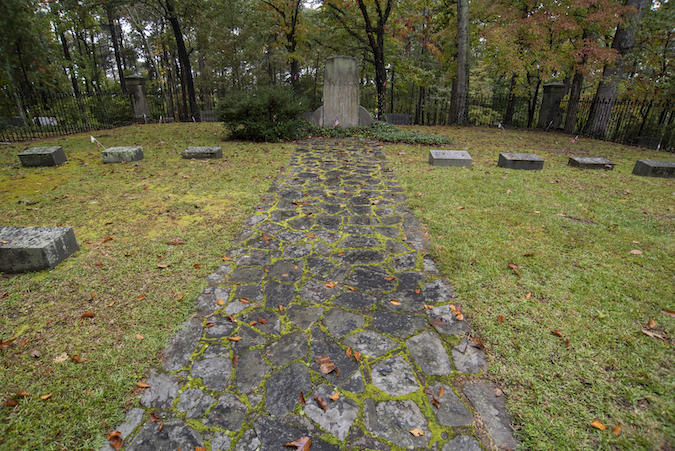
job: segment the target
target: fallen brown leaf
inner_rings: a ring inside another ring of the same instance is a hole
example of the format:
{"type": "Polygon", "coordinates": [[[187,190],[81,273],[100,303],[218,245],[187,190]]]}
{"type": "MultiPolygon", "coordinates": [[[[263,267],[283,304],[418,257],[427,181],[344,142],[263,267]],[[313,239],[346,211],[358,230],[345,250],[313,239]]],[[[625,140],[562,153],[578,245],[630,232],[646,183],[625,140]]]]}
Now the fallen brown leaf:
{"type": "Polygon", "coordinates": [[[140,334],[136,334],[136,339],[141,340],[145,339],[144,338],[144,336],[140,334]]]}
{"type": "Polygon", "coordinates": [[[526,295],[526,299],[530,299],[531,297],[531,292],[528,292],[526,295]]]}
{"type": "Polygon", "coordinates": [[[453,314],[458,321],[462,321],[464,320],[464,316],[463,313],[457,311],[453,311],[453,314]]]}
{"type": "Polygon", "coordinates": [[[251,321],[249,324],[251,327],[257,324],[259,322],[257,321],[253,320],[255,321],[251,321]]]}
{"type": "Polygon", "coordinates": [[[242,339],[242,337],[240,336],[235,336],[231,337],[228,337],[229,340],[235,342],[236,342],[242,339]]]}
{"type": "Polygon", "coordinates": [[[653,329],[656,328],[656,323],[653,318],[650,318],[648,323],[648,327],[649,329],[653,329]]]}
{"type": "Polygon", "coordinates": [[[240,298],[240,302],[244,304],[248,304],[247,305],[251,303],[247,298],[240,298]]]}
{"type": "Polygon", "coordinates": [[[613,428],[611,432],[615,435],[620,435],[622,431],[622,427],[621,424],[617,424],[617,426],[613,428]]]}
{"type": "Polygon", "coordinates": [[[119,437],[121,436],[121,432],[117,430],[112,432],[107,436],[107,440],[110,440],[114,438],[115,437],[119,437]]]}
{"type": "Polygon", "coordinates": [[[336,402],[339,398],[340,397],[340,393],[336,392],[329,396],[329,397],[332,401],[336,402]]]}
{"type": "Polygon", "coordinates": [[[357,351],[354,351],[354,357],[356,361],[360,361],[361,357],[361,353],[357,351]]]}
{"type": "Polygon", "coordinates": [[[267,325],[268,323],[266,319],[262,318],[258,318],[258,322],[264,325],[267,325]]]}
{"type": "Polygon", "coordinates": [[[151,386],[144,381],[140,381],[135,383],[137,387],[142,388],[147,388],[151,386]]]}
{"type": "Polygon", "coordinates": [[[329,283],[325,283],[325,286],[329,288],[332,288],[336,286],[336,283],[334,282],[327,282],[329,283]]]}
{"type": "Polygon", "coordinates": [[[560,331],[556,330],[551,330],[551,333],[560,337],[563,337],[563,335],[560,331]]]}
{"type": "Polygon", "coordinates": [[[424,304],[425,309],[432,309],[435,307],[432,305],[424,304]]]}
{"type": "Polygon", "coordinates": [[[237,322],[236,321],[235,318],[231,315],[228,315],[227,318],[233,323],[237,322]]]}
{"type": "Polygon", "coordinates": [[[49,393],[49,394],[41,396],[40,395],[40,399],[45,400],[49,399],[53,394],[54,393],[49,393]]]}
{"type": "Polygon", "coordinates": [[[388,276],[386,277],[385,278],[386,281],[391,281],[395,279],[395,278],[391,276],[388,276]]]}
{"type": "Polygon", "coordinates": [[[521,274],[518,269],[518,266],[513,263],[509,263],[508,266],[509,267],[519,276],[521,276],[521,274]]]}
{"type": "Polygon", "coordinates": [[[284,446],[291,447],[296,447],[296,451],[310,451],[311,439],[310,437],[304,436],[292,442],[286,443],[285,442],[284,446]]]}
{"type": "Polygon", "coordinates": [[[306,403],[305,396],[304,398],[304,393],[301,391],[298,397],[298,401],[302,404],[305,405],[306,403]]]}
{"type": "Polygon", "coordinates": [[[653,338],[657,338],[665,340],[666,338],[665,336],[651,332],[645,329],[641,329],[644,334],[653,338]]]}
{"type": "Polygon", "coordinates": [[[217,323],[210,322],[208,323],[206,323],[204,327],[206,328],[210,328],[215,326],[216,324],[217,323]]]}
{"type": "Polygon", "coordinates": [[[2,405],[8,407],[13,407],[18,405],[18,402],[15,400],[10,399],[10,400],[5,401],[2,405]]]}
{"type": "Polygon", "coordinates": [[[81,318],[92,318],[96,316],[97,315],[93,312],[86,312],[81,315],[81,318]]]}
{"type": "Polygon", "coordinates": [[[346,355],[349,357],[352,357],[352,348],[350,347],[348,347],[346,351],[346,355]]]}
{"type": "Polygon", "coordinates": [[[504,321],[504,317],[503,315],[499,315],[497,318],[498,323],[502,323],[504,321]]]}
{"type": "Polygon", "coordinates": [[[87,360],[86,358],[83,358],[78,355],[74,355],[70,357],[72,358],[71,359],[78,363],[81,363],[87,360]]]}
{"type": "Polygon", "coordinates": [[[234,366],[235,368],[238,362],[238,356],[235,355],[232,359],[233,368],[234,366]]]}
{"type": "Polygon", "coordinates": [[[157,422],[161,421],[159,417],[153,412],[151,412],[149,416],[149,420],[152,422],[157,422]]]}
{"type": "Polygon", "coordinates": [[[444,388],[441,386],[440,388],[438,397],[440,398],[444,396],[445,392],[444,388]]]}
{"type": "Polygon", "coordinates": [[[390,303],[397,306],[401,305],[401,302],[397,300],[391,300],[390,303]]]}
{"type": "Polygon", "coordinates": [[[660,312],[668,316],[675,317],[675,311],[667,309],[664,309],[660,312]]]}
{"type": "Polygon", "coordinates": [[[636,249],[634,249],[630,251],[630,254],[637,255],[642,255],[643,253],[643,251],[636,249]]]}
{"type": "Polygon", "coordinates": [[[597,419],[596,419],[592,421],[591,425],[596,428],[600,430],[605,430],[607,427],[602,422],[597,419]]]}
{"type": "Polygon", "coordinates": [[[222,306],[224,303],[223,299],[221,298],[219,298],[217,302],[217,305],[222,306]]]}
{"type": "Polygon", "coordinates": [[[330,357],[326,355],[323,355],[316,358],[315,361],[320,367],[320,371],[324,374],[328,374],[336,369],[336,365],[331,361],[330,357]]]}
{"type": "Polygon", "coordinates": [[[321,397],[315,395],[314,398],[314,399],[324,411],[324,412],[327,411],[328,405],[325,399],[321,397]]]}
{"type": "Polygon", "coordinates": [[[109,444],[115,451],[119,451],[123,445],[123,441],[121,437],[117,436],[116,436],[109,440],[109,444]]]}
{"type": "Polygon", "coordinates": [[[410,430],[410,433],[416,437],[418,437],[424,435],[424,433],[422,430],[415,428],[417,429],[410,430]]]}
{"type": "Polygon", "coordinates": [[[283,312],[284,308],[280,303],[278,306],[278,308],[280,312],[283,312]]]}
{"type": "Polygon", "coordinates": [[[194,451],[207,451],[206,448],[200,446],[196,446],[194,451]]]}
{"type": "Polygon", "coordinates": [[[440,403],[436,398],[432,396],[431,401],[430,401],[432,405],[433,405],[438,409],[440,409],[440,403]]]}

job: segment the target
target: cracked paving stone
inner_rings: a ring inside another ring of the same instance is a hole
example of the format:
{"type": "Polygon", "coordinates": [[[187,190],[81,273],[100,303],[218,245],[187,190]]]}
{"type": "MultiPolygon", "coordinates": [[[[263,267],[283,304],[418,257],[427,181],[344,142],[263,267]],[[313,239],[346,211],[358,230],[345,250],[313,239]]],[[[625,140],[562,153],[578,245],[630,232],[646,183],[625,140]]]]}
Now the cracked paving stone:
{"type": "Polygon", "coordinates": [[[401,232],[399,228],[395,227],[375,227],[374,230],[380,234],[385,236],[389,238],[397,238],[401,232]]]}
{"type": "Polygon", "coordinates": [[[236,367],[236,380],[239,393],[248,393],[255,390],[264,377],[269,373],[271,369],[270,365],[265,362],[261,355],[259,350],[255,349],[239,355],[236,367]]]}
{"type": "Polygon", "coordinates": [[[157,425],[152,422],[147,422],[126,448],[127,451],[174,451],[179,448],[189,450],[199,446],[203,447],[204,443],[202,438],[199,432],[193,429],[185,423],[179,420],[171,420],[166,422],[160,431],[157,430],[157,425]]]}
{"type": "Polygon", "coordinates": [[[405,232],[406,244],[412,248],[419,251],[426,252],[428,247],[428,241],[424,236],[422,232],[418,231],[409,230],[405,232]]]}
{"type": "Polygon", "coordinates": [[[440,333],[446,335],[459,335],[468,333],[470,329],[468,323],[465,321],[458,321],[449,306],[450,305],[442,305],[426,310],[430,324],[440,333]]]}
{"type": "Polygon", "coordinates": [[[359,412],[359,407],[355,402],[341,396],[335,401],[328,399],[335,391],[332,386],[326,385],[322,385],[313,390],[312,397],[317,396],[324,399],[328,404],[328,408],[325,412],[313,399],[308,401],[303,408],[304,412],[308,417],[322,428],[342,441],[347,437],[349,431],[359,412]]]}
{"type": "MultiPolygon", "coordinates": [[[[262,302],[264,299],[262,288],[259,284],[244,284],[236,287],[235,294],[235,299],[243,298],[248,300],[252,302],[262,302]]],[[[225,300],[227,298],[222,298],[225,300]]]]}
{"type": "Polygon", "coordinates": [[[419,449],[424,449],[430,443],[430,431],[427,425],[427,421],[417,405],[411,400],[375,402],[370,399],[366,399],[364,407],[364,420],[367,430],[401,447],[407,447],[419,449]],[[418,437],[413,436],[409,431],[413,429],[421,429],[425,434],[418,437]]]}
{"type": "Polygon", "coordinates": [[[334,231],[339,229],[342,224],[342,217],[337,215],[330,215],[320,214],[322,215],[317,215],[315,219],[317,224],[329,230],[333,230],[334,231]]]}
{"type": "Polygon", "coordinates": [[[266,282],[264,290],[266,299],[266,307],[274,309],[278,309],[278,305],[282,305],[284,307],[288,307],[293,299],[298,295],[295,290],[295,286],[292,284],[284,283],[280,283],[274,280],[270,280],[266,282]]]}
{"type": "Polygon", "coordinates": [[[236,396],[230,393],[225,393],[218,398],[218,404],[212,408],[202,421],[203,424],[208,427],[216,427],[224,429],[228,431],[238,431],[241,427],[245,418],[247,411],[246,405],[239,401],[236,396]]]}
{"type": "Polygon", "coordinates": [[[263,344],[267,341],[266,337],[255,331],[247,324],[246,325],[242,325],[236,335],[242,337],[241,339],[235,342],[232,342],[232,348],[235,355],[239,355],[249,349],[249,348],[263,344]]]}
{"type": "Polygon", "coordinates": [[[240,267],[234,269],[229,278],[229,282],[250,283],[259,283],[262,281],[264,274],[262,268],[256,267],[240,267]]]}
{"type": "Polygon", "coordinates": [[[296,362],[272,374],[266,381],[266,397],[265,401],[267,410],[271,415],[278,416],[284,415],[294,410],[300,393],[309,394],[312,387],[308,369],[302,362],[296,362]]]}
{"type": "Polygon", "coordinates": [[[383,254],[375,250],[361,249],[357,249],[353,250],[348,250],[344,252],[333,256],[337,260],[345,262],[352,265],[356,264],[360,265],[365,264],[370,264],[381,263],[385,258],[383,254]]]}
{"type": "Polygon", "coordinates": [[[378,298],[374,296],[356,291],[347,291],[331,301],[340,306],[355,310],[361,310],[369,308],[377,302],[378,298]]]}
{"type": "Polygon", "coordinates": [[[365,320],[363,316],[355,313],[349,312],[340,308],[331,308],[326,314],[323,319],[324,324],[332,336],[336,338],[342,338],[349,333],[360,328],[364,325],[365,320]]]}
{"type": "Polygon", "coordinates": [[[450,442],[446,443],[442,449],[442,451],[482,451],[482,448],[479,443],[475,437],[466,435],[459,435],[454,437],[450,442]]]}
{"type": "Polygon", "coordinates": [[[205,328],[205,338],[210,339],[221,338],[230,335],[236,327],[236,325],[226,318],[219,316],[213,316],[207,319],[208,322],[207,325],[213,324],[215,325],[205,328]]]}
{"type": "Polygon", "coordinates": [[[282,222],[289,219],[299,215],[299,212],[294,210],[273,210],[270,215],[271,219],[276,222],[282,222]]]}
{"type": "Polygon", "coordinates": [[[475,346],[472,346],[467,338],[461,340],[459,344],[452,349],[452,357],[455,368],[458,372],[469,374],[476,374],[487,370],[488,366],[485,358],[484,351],[475,346]]]}
{"type": "Polygon", "coordinates": [[[219,430],[211,440],[211,451],[229,451],[231,446],[231,438],[225,433],[219,430]]]}
{"type": "Polygon", "coordinates": [[[357,371],[346,381],[340,386],[340,388],[349,392],[359,394],[364,393],[365,389],[365,385],[363,377],[360,371],[357,371]]]}
{"type": "Polygon", "coordinates": [[[225,307],[222,311],[224,315],[235,315],[245,310],[251,306],[250,304],[246,304],[240,301],[241,298],[235,298],[225,306],[225,307]]]}
{"type": "Polygon", "coordinates": [[[183,367],[188,361],[198,342],[201,337],[202,331],[202,321],[196,318],[192,318],[182,327],[174,337],[164,352],[162,360],[163,366],[166,371],[174,371],[183,367]]]}
{"type": "Polygon", "coordinates": [[[144,407],[163,409],[170,409],[174,400],[178,395],[179,381],[177,376],[171,374],[161,373],[161,374],[148,378],[146,382],[150,387],[145,389],[145,392],[141,399],[141,403],[144,407]]]}
{"type": "Polygon", "coordinates": [[[406,338],[412,335],[419,330],[423,328],[428,324],[428,320],[424,317],[414,315],[402,314],[380,311],[375,311],[373,314],[373,320],[372,325],[380,331],[400,338],[406,338]]]}
{"type": "Polygon", "coordinates": [[[248,254],[239,257],[236,261],[237,265],[242,267],[249,266],[260,266],[262,267],[271,264],[271,261],[269,253],[261,251],[255,251],[248,254]]]}
{"type": "Polygon", "coordinates": [[[370,236],[356,235],[351,235],[344,239],[338,246],[346,248],[360,248],[377,247],[381,244],[378,240],[370,236]]]}
{"type": "Polygon", "coordinates": [[[413,393],[421,388],[409,363],[400,356],[395,356],[379,362],[371,367],[371,377],[373,385],[387,394],[391,396],[401,396],[413,393]]]}
{"type": "Polygon", "coordinates": [[[347,278],[345,282],[347,285],[355,287],[367,292],[372,291],[388,292],[394,290],[396,286],[396,280],[387,280],[392,277],[380,267],[358,266],[354,268],[353,273],[347,278]]]}
{"type": "Polygon", "coordinates": [[[282,450],[287,449],[283,444],[291,442],[303,436],[309,436],[312,438],[311,451],[339,451],[341,447],[326,442],[316,437],[313,437],[304,430],[300,428],[290,425],[266,415],[259,415],[253,422],[253,426],[256,432],[257,437],[261,442],[261,450],[282,450]]]}
{"type": "MultiPolygon", "coordinates": [[[[217,303],[217,298],[214,297],[214,293],[216,289],[216,287],[209,286],[203,290],[203,292],[199,294],[195,300],[195,308],[198,312],[198,314],[204,316],[212,314],[214,311],[220,307],[217,303]]],[[[228,289],[228,297],[229,295],[229,287],[228,289]]]]}
{"type": "Polygon", "coordinates": [[[322,331],[318,326],[314,326],[311,330],[312,337],[310,349],[311,349],[311,358],[310,367],[317,372],[332,385],[339,385],[349,378],[359,369],[360,365],[354,358],[347,357],[344,349],[338,345],[335,341],[322,331]],[[327,354],[339,370],[339,376],[335,370],[327,374],[321,374],[319,365],[315,361],[316,358],[327,354]]]}
{"type": "Polygon", "coordinates": [[[406,340],[406,344],[409,352],[423,372],[429,376],[448,376],[452,370],[450,360],[443,344],[437,333],[429,331],[421,333],[406,340]]]}
{"type": "Polygon", "coordinates": [[[229,358],[230,354],[230,350],[229,346],[224,345],[216,343],[212,344],[207,344],[205,348],[203,353],[202,358],[205,359],[216,357],[220,357],[229,358]]]}
{"type": "Polygon", "coordinates": [[[370,357],[377,358],[398,347],[398,343],[384,336],[373,331],[361,331],[363,332],[358,332],[345,338],[344,343],[357,351],[370,357]]]}
{"type": "Polygon", "coordinates": [[[494,441],[497,448],[502,449],[512,450],[516,448],[517,444],[512,432],[508,415],[506,413],[503,396],[497,397],[494,392],[496,387],[493,383],[482,381],[468,381],[463,388],[464,394],[468,397],[480,416],[490,436],[494,441]]]}
{"type": "Polygon", "coordinates": [[[268,359],[277,367],[281,367],[295,360],[299,359],[306,358],[308,353],[308,335],[300,331],[296,331],[283,336],[278,340],[267,347],[265,352],[268,359]]]}
{"type": "Polygon", "coordinates": [[[209,394],[198,388],[190,388],[181,393],[179,402],[176,408],[179,412],[184,412],[187,419],[194,419],[199,417],[205,413],[211,405],[215,403],[216,399],[210,396],[209,394]]]}
{"type": "Polygon", "coordinates": [[[280,260],[273,264],[269,269],[267,276],[278,280],[285,283],[298,281],[302,277],[304,265],[303,260],[280,260]]]}
{"type": "Polygon", "coordinates": [[[447,385],[436,382],[428,388],[434,397],[439,403],[439,407],[432,408],[439,424],[444,426],[453,427],[470,426],[474,420],[473,416],[459,397],[452,388],[447,385]],[[443,387],[444,394],[440,397],[441,389],[443,387]]]}
{"type": "Polygon", "coordinates": [[[262,310],[254,310],[243,315],[242,320],[247,323],[258,322],[252,326],[252,327],[261,332],[274,335],[280,335],[281,326],[279,318],[276,313],[262,310]]]}
{"type": "Polygon", "coordinates": [[[300,296],[301,300],[311,303],[315,303],[316,304],[325,302],[331,298],[337,296],[343,289],[339,286],[333,286],[335,287],[326,286],[326,281],[311,280],[307,280],[300,292],[300,296]]]}
{"type": "MultiPolygon", "coordinates": [[[[140,408],[132,408],[126,413],[124,422],[115,430],[120,432],[120,438],[126,440],[129,435],[140,425],[145,415],[145,410],[140,408]]],[[[106,443],[104,446],[99,449],[99,451],[115,451],[110,445],[106,443]]]]}
{"type": "Polygon", "coordinates": [[[404,253],[409,252],[409,249],[404,246],[401,242],[392,240],[387,240],[385,244],[385,250],[388,252],[396,254],[400,254],[404,253]]]}
{"type": "Polygon", "coordinates": [[[323,313],[325,309],[320,307],[310,307],[294,304],[289,307],[286,311],[286,313],[291,322],[296,325],[302,330],[306,330],[312,326],[320,317],[323,313]]]}
{"type": "Polygon", "coordinates": [[[410,253],[396,256],[389,259],[389,266],[396,272],[407,271],[411,270],[415,268],[416,264],[417,252],[410,253]]]}
{"type": "Polygon", "coordinates": [[[316,276],[320,276],[325,277],[334,269],[335,265],[329,260],[325,258],[321,257],[309,257],[307,260],[307,266],[311,273],[316,276]]]}
{"type": "Polygon", "coordinates": [[[312,244],[299,244],[297,245],[290,245],[285,248],[283,252],[283,257],[286,259],[298,259],[303,258],[311,254],[312,250],[312,244]]]}
{"type": "Polygon", "coordinates": [[[384,296],[381,301],[382,306],[385,308],[395,312],[414,312],[424,310],[424,298],[419,289],[417,290],[404,290],[395,291],[384,296]]]}
{"type": "MultiPolygon", "coordinates": [[[[234,448],[234,451],[256,451],[260,450],[261,443],[256,434],[254,429],[248,429],[237,442],[234,448]]],[[[212,451],[213,451],[213,443],[212,445],[212,451]]],[[[229,450],[229,446],[227,449],[229,450]]]]}
{"type": "Polygon", "coordinates": [[[443,279],[439,279],[433,282],[424,284],[423,287],[423,292],[425,299],[427,303],[440,303],[450,301],[453,295],[454,291],[447,282],[443,279]]]}
{"type": "MultiPolygon", "coordinates": [[[[306,238],[306,234],[305,233],[289,230],[277,233],[277,238],[283,241],[288,241],[286,242],[294,243],[302,240],[306,238]]],[[[301,257],[289,257],[291,258],[299,258],[301,257]]],[[[285,255],[284,258],[290,258],[285,255]]],[[[261,265],[264,266],[266,265],[261,265]]]]}
{"type": "Polygon", "coordinates": [[[202,378],[203,383],[206,388],[218,392],[223,391],[227,387],[229,378],[232,371],[232,364],[229,358],[217,358],[217,357],[197,361],[192,365],[191,376],[197,378],[202,378]]]}

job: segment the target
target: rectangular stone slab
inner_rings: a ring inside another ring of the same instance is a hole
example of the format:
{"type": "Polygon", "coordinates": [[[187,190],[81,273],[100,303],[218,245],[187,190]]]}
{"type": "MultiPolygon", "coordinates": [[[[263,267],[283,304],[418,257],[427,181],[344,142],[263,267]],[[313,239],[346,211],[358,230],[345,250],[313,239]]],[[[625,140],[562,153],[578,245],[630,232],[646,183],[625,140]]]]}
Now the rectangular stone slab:
{"type": "Polygon", "coordinates": [[[671,161],[641,160],[637,160],[632,173],[635,175],[651,177],[660,177],[671,178],[675,177],[675,162],[671,161]]]}
{"type": "Polygon", "coordinates": [[[138,147],[112,147],[102,151],[101,154],[103,163],[114,163],[138,161],[144,158],[142,147],[136,146],[138,147]]]}
{"type": "Polygon", "coordinates": [[[466,167],[472,167],[472,158],[467,151],[453,150],[430,150],[429,155],[429,163],[433,166],[443,166],[466,167]]]}
{"type": "Polygon", "coordinates": [[[539,170],[543,169],[544,161],[541,157],[536,154],[530,153],[500,153],[498,161],[498,166],[510,169],[531,170],[539,170]]]}
{"type": "Polygon", "coordinates": [[[203,159],[218,158],[222,158],[222,147],[212,147],[198,146],[196,147],[189,147],[182,152],[182,157],[185,159],[203,159]]]}
{"type": "Polygon", "coordinates": [[[18,154],[20,160],[23,166],[29,167],[42,166],[54,166],[64,164],[67,160],[64,152],[62,146],[54,146],[50,147],[32,147],[18,154]]]}
{"type": "Polygon", "coordinates": [[[601,157],[570,157],[568,164],[569,166],[578,167],[586,169],[598,169],[613,170],[614,164],[609,160],[605,158],[601,157]]]}
{"type": "Polygon", "coordinates": [[[69,227],[0,227],[0,272],[13,273],[36,271],[53,268],[70,255],[79,250],[73,229],[69,227]]]}

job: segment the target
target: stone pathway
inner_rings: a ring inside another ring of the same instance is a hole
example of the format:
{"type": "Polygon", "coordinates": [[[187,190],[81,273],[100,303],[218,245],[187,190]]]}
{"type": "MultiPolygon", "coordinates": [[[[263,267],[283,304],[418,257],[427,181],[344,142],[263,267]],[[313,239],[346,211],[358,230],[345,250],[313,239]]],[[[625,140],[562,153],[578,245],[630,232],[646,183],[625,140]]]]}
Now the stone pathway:
{"type": "Polygon", "coordinates": [[[301,143],[275,185],[264,196],[256,214],[249,218],[228,261],[206,279],[209,285],[196,300],[197,313],[174,338],[164,354],[163,368],[151,374],[140,407],[129,410],[126,422],[118,428],[126,451],[193,449],[248,451],[290,450],[283,445],[305,436],[312,437],[311,451],[427,449],[449,451],[516,448],[500,391],[481,373],[487,368],[482,351],[469,336],[469,324],[455,315],[452,289],[426,254],[427,244],[417,219],[406,207],[405,198],[376,141],[317,139],[301,143]]]}

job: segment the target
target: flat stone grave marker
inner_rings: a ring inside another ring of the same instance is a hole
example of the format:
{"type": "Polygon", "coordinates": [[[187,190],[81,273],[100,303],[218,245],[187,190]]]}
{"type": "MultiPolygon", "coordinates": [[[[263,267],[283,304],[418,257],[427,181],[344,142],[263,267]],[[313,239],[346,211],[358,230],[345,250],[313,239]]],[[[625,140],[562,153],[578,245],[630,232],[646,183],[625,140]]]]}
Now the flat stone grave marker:
{"type": "Polygon", "coordinates": [[[16,273],[42,270],[54,267],[70,255],[79,250],[73,229],[69,227],[0,227],[0,272],[11,273],[16,273]]]}
{"type": "Polygon", "coordinates": [[[453,150],[430,150],[429,155],[429,164],[433,166],[442,166],[465,167],[472,167],[472,158],[467,151],[453,150]]]}
{"type": "Polygon", "coordinates": [[[613,170],[614,164],[609,160],[605,158],[601,157],[570,157],[568,164],[569,166],[578,167],[585,169],[598,169],[613,170]]]}
{"type": "Polygon", "coordinates": [[[53,146],[49,147],[32,147],[18,154],[20,160],[23,166],[29,167],[42,166],[54,166],[64,164],[67,160],[64,152],[62,146],[53,146]]]}
{"type": "Polygon", "coordinates": [[[643,160],[637,160],[637,161],[632,172],[635,175],[651,177],[660,177],[671,178],[675,177],[675,162],[669,161],[643,160]]]}
{"type": "Polygon", "coordinates": [[[138,161],[144,158],[142,147],[138,146],[134,147],[111,147],[101,152],[103,163],[114,163],[138,161]]]}
{"type": "Polygon", "coordinates": [[[197,146],[195,147],[189,147],[182,152],[182,157],[185,159],[203,159],[218,158],[222,158],[222,148],[220,147],[197,146]]]}
{"type": "Polygon", "coordinates": [[[544,159],[536,154],[530,153],[500,153],[498,161],[498,167],[502,167],[510,169],[531,170],[539,170],[543,169],[544,163],[544,159]]]}

